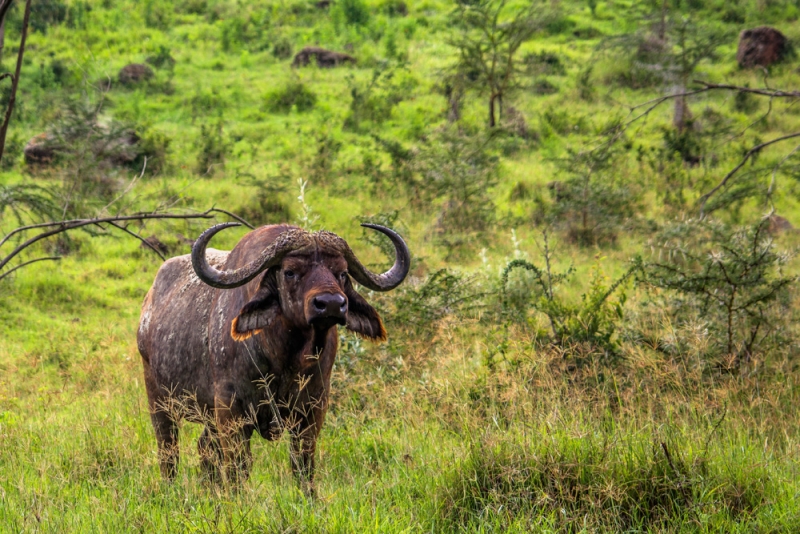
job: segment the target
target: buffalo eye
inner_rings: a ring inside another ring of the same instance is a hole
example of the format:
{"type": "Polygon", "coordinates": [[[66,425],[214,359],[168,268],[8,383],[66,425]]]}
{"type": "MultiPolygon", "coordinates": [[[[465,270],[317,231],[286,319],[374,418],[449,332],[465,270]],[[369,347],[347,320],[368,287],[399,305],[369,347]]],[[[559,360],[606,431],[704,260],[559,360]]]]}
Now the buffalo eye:
{"type": "Polygon", "coordinates": [[[347,271],[343,271],[339,276],[342,281],[346,281],[347,277],[347,271]]]}
{"type": "Polygon", "coordinates": [[[296,277],[296,273],[294,271],[290,270],[285,270],[284,272],[284,276],[288,279],[293,279],[296,277]]]}

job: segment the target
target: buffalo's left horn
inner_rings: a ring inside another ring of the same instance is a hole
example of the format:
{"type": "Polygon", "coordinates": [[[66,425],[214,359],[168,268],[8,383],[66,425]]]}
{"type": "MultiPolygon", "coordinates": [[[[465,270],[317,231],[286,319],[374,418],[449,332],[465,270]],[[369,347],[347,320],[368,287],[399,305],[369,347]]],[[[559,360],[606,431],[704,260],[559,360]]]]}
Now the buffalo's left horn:
{"type": "Polygon", "coordinates": [[[344,254],[351,276],[361,285],[375,291],[388,291],[398,286],[406,277],[410,268],[410,251],[400,235],[388,228],[374,224],[364,223],[360,226],[373,229],[386,235],[394,243],[396,256],[394,264],[387,272],[380,274],[373,273],[363,266],[349,247],[345,243],[344,254]]]}
{"type": "Polygon", "coordinates": [[[205,252],[210,239],[221,230],[240,225],[239,223],[222,223],[214,226],[202,233],[193,246],[191,257],[194,270],[200,280],[213,287],[223,289],[231,289],[244,285],[253,279],[261,272],[280,263],[284,256],[290,252],[307,244],[308,234],[302,229],[291,229],[281,233],[275,241],[263,251],[257,259],[238,269],[230,271],[220,271],[208,263],[205,252]]]}

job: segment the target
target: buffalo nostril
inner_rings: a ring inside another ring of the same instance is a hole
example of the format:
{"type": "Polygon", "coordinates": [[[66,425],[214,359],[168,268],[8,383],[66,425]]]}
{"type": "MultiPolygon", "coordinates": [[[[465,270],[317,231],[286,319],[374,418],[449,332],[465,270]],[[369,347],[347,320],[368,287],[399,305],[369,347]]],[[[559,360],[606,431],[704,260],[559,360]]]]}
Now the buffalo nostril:
{"type": "Polygon", "coordinates": [[[316,310],[321,312],[325,311],[327,307],[327,303],[322,299],[318,298],[320,297],[315,297],[313,300],[313,305],[316,310]]]}

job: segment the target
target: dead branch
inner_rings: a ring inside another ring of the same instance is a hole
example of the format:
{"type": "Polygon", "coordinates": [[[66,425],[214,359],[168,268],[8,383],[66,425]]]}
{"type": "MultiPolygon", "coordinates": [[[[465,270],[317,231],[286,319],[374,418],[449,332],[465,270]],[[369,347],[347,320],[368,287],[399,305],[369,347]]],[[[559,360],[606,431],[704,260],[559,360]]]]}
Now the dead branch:
{"type": "Polygon", "coordinates": [[[127,228],[127,226],[120,225],[113,222],[107,223],[125,232],[139,240],[145,245],[158,255],[163,261],[167,261],[165,257],[160,251],[144,238],[138,234],[127,228]]]}
{"type": "MultiPolygon", "coordinates": [[[[126,228],[122,223],[134,221],[141,221],[155,219],[212,219],[215,213],[221,213],[232,217],[252,228],[246,221],[224,210],[212,208],[204,212],[185,214],[157,213],[146,213],[131,215],[58,221],[24,226],[11,231],[0,241],[0,247],[4,244],[13,236],[29,230],[42,229],[48,229],[28,239],[20,244],[7,255],[0,260],[0,271],[4,268],[11,260],[33,244],[43,239],[71,230],[91,225],[98,225],[108,224],[135,236],[141,240],[142,238],[126,228]]],[[[10,273],[0,274],[0,280],[10,273]]],[[[14,267],[14,270],[25,264],[14,267]]]]}
{"type": "Polygon", "coordinates": [[[792,91],[761,89],[755,89],[747,87],[727,84],[718,84],[707,82],[700,80],[693,80],[693,82],[702,85],[708,90],[729,90],[738,92],[749,93],[762,96],[767,96],[773,98],[800,98],[800,91],[792,91]]]}
{"type": "Polygon", "coordinates": [[[712,190],[705,194],[699,199],[700,211],[700,218],[704,218],[704,211],[708,199],[720,189],[726,185],[730,178],[732,178],[746,163],[751,157],[766,147],[779,142],[790,139],[800,137],[800,132],[786,135],[757,145],[750,149],[736,167],[729,172],[712,190]]]}
{"type": "MultiPolygon", "coordinates": [[[[23,23],[21,31],[21,37],[17,61],[10,94],[3,123],[0,127],[0,160],[3,155],[8,127],[14,107],[15,101],[23,60],[31,7],[31,0],[27,0],[24,15],[23,23]]],[[[6,0],[0,7],[0,23],[3,21],[13,0],[6,0]]]]}

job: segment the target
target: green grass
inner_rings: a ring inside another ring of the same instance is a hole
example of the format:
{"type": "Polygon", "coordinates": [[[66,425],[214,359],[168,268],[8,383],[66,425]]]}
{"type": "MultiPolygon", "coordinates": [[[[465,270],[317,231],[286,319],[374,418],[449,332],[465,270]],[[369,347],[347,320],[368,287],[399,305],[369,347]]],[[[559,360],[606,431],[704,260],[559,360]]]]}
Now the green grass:
{"type": "MultiPolygon", "coordinates": [[[[254,439],[254,466],[250,480],[235,492],[203,485],[196,448],[199,426],[182,426],[180,474],[172,485],[160,479],[135,336],[141,303],[161,261],[123,234],[73,234],[74,250],[59,262],[32,264],[0,284],[0,532],[460,532],[795,532],[800,530],[800,423],[796,328],[789,328],[786,343],[758,354],[733,373],[711,352],[703,322],[680,322],[659,292],[629,285],[616,360],[583,345],[555,347],[539,342],[547,321],[532,314],[525,325],[502,320],[492,296],[469,301],[467,309],[440,310],[433,325],[391,320],[409,313],[394,306],[413,293],[367,296],[385,315],[391,341],[379,346],[344,337],[333,379],[331,408],[322,433],[316,498],[303,496],[290,472],[287,443],[254,439]]],[[[445,199],[419,203],[392,181],[390,161],[371,133],[416,152],[446,123],[441,74],[454,55],[445,43],[452,5],[443,1],[408,2],[408,17],[388,17],[381,2],[369,1],[370,21],[366,27],[348,27],[305,2],[142,2],[110,0],[93,3],[89,13],[30,36],[17,108],[9,135],[23,141],[51,126],[65,98],[76,98],[130,62],[142,62],[165,45],[177,61],[173,72],[157,68],[155,83],[137,88],[114,87],[107,95],[106,115],[170,137],[168,162],[157,174],[147,173],[116,207],[125,211],[149,210],[166,203],[178,212],[216,207],[266,218],[260,194],[294,223],[308,206],[317,218],[313,225],[344,236],[368,266],[385,260],[361,236],[360,217],[395,212],[416,260],[406,292],[442,267],[469,278],[475,292],[492,292],[506,262],[519,257],[542,265],[541,234],[533,198],[553,203],[547,184],[568,177],[556,160],[597,143],[600,131],[615,118],[629,117],[630,107],[661,95],[661,88],[631,90],[617,82],[625,67],[618,57],[596,50],[603,38],[637,31],[626,2],[599,2],[595,19],[584,1],[561,2],[574,27],[557,34],[539,33],[520,52],[557,52],[566,74],[546,77],[559,91],[547,96],[523,88],[510,99],[539,138],[531,141],[503,138],[491,151],[498,159],[497,185],[489,190],[497,220],[453,253],[441,240],[460,230],[438,226],[445,199]],[[366,121],[362,129],[345,128],[353,88],[364,88],[385,59],[388,31],[394,31],[398,52],[408,58],[384,91],[400,90],[403,98],[383,121],[366,121]],[[290,69],[291,59],[275,59],[271,44],[287,38],[295,50],[313,43],[354,54],[357,67],[290,69]],[[226,144],[225,163],[204,177],[196,173],[201,127],[214,128],[221,120],[226,144]],[[312,108],[270,111],[263,105],[268,94],[300,82],[317,96],[312,108]],[[579,72],[591,63],[595,100],[579,100],[576,82],[579,72]],[[56,60],[69,69],[62,84],[42,74],[56,60]],[[147,9],[163,9],[167,26],[147,27],[147,9]],[[342,147],[321,167],[319,150],[331,140],[342,147]],[[544,117],[550,114],[583,128],[558,131],[544,117]],[[245,38],[222,42],[224,25],[241,24],[236,33],[245,38]],[[521,182],[532,194],[521,202],[510,195],[521,182]],[[572,31],[592,27],[602,35],[582,40],[572,31]],[[305,207],[298,202],[299,180],[309,180],[305,207]],[[382,173],[378,180],[366,164],[371,156],[382,173]]],[[[642,190],[642,208],[611,243],[581,248],[556,229],[556,271],[575,266],[575,275],[561,290],[567,300],[578,303],[596,263],[612,278],[624,273],[632,256],[656,257],[655,231],[671,221],[696,215],[693,202],[737,163],[742,148],[798,129],[797,104],[777,99],[765,120],[766,102],[750,115],[733,110],[733,94],[712,91],[690,101],[696,116],[708,107],[723,116],[734,133],[756,123],[741,137],[716,139],[714,163],[682,168],[688,182],[686,207],[677,210],[663,203],[664,177],[636,160],[637,149],[662,148],[672,109],[667,103],[628,130],[626,156],[614,176],[642,190]]],[[[720,23],[727,2],[705,2],[700,15],[734,32],[764,23],[775,24],[791,38],[800,37],[796,6],[777,2],[741,2],[745,24],[720,23]]],[[[733,36],[716,62],[701,63],[695,78],[761,87],[764,73],[737,69],[733,36]]],[[[210,221],[149,223],[136,231],[161,238],[176,256],[190,250],[178,234],[194,239],[210,221]]],[[[800,224],[795,170],[780,171],[774,200],[777,213],[800,224]]],[[[27,170],[18,152],[13,169],[0,175],[0,184],[34,183],[57,187],[60,174],[27,170]]],[[[464,103],[462,127],[479,132],[486,122],[485,98],[469,94],[464,103]]],[[[757,159],[761,186],[768,186],[772,169],[794,146],[773,146],[757,159]]],[[[769,85],[793,90],[800,79],[795,60],[770,70],[769,85]]],[[[739,209],[718,212],[722,220],[748,222],[764,214],[765,204],[750,198],[739,209]]],[[[212,247],[229,250],[246,231],[234,228],[215,237],[212,247]]],[[[10,69],[20,10],[8,27],[3,67],[10,69]]],[[[10,231],[18,222],[8,212],[0,213],[0,233],[10,231]]],[[[780,247],[796,248],[798,236],[790,232],[776,237],[780,247]]],[[[53,245],[40,243],[30,254],[50,255],[53,245]]],[[[121,178],[132,179],[140,169],[127,169],[121,178]]]]}

